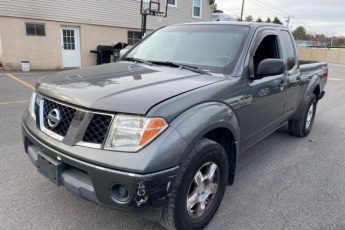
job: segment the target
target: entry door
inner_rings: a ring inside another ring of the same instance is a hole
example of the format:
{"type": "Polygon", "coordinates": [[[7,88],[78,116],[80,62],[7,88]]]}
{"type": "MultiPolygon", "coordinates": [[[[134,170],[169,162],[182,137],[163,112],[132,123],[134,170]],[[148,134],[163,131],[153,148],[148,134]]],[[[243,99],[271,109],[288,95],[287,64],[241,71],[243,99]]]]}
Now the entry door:
{"type": "Polygon", "coordinates": [[[66,68],[76,67],[80,67],[80,39],[79,28],[77,27],[61,27],[62,43],[62,59],[63,67],[66,68]]]}

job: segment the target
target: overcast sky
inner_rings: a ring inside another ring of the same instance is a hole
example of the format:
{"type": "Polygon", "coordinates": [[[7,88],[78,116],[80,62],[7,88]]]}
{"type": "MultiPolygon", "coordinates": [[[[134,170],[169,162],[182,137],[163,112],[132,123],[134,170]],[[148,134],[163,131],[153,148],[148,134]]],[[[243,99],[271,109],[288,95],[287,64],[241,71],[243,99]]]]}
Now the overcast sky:
{"type": "MultiPolygon", "coordinates": [[[[255,19],[260,16],[261,18],[265,20],[269,17],[274,18],[274,16],[278,16],[286,24],[286,18],[283,17],[291,16],[291,21],[290,26],[294,28],[299,25],[305,26],[308,32],[312,34],[315,33],[323,33],[329,35],[336,33],[336,36],[345,36],[345,0],[245,0],[244,15],[252,15],[255,19]]],[[[226,14],[240,16],[242,0],[216,0],[219,9],[224,11],[226,14]]]]}

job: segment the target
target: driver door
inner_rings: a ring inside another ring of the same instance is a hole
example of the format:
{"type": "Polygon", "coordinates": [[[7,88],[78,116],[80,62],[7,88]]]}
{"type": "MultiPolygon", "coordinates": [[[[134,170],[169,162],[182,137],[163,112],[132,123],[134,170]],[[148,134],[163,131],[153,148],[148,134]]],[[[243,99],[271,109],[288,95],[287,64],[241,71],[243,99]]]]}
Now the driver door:
{"type": "Polygon", "coordinates": [[[286,82],[286,78],[285,74],[264,77],[263,79],[256,76],[256,72],[261,61],[269,58],[272,59],[282,59],[282,54],[278,34],[273,30],[267,30],[259,32],[256,42],[252,45],[249,58],[248,57],[249,75],[245,81],[245,90],[246,98],[244,103],[245,105],[239,110],[239,116],[242,121],[241,124],[241,129],[242,149],[243,151],[262,139],[280,126],[283,119],[285,99],[286,82]]]}

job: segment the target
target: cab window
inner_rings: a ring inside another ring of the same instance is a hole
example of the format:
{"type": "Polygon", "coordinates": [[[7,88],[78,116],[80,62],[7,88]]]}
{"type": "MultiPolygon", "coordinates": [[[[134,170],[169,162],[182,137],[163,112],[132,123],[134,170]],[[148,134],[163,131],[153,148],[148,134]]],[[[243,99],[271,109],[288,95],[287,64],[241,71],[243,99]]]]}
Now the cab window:
{"type": "Polygon", "coordinates": [[[285,53],[285,59],[287,67],[288,70],[292,70],[296,65],[297,61],[296,60],[295,47],[292,40],[290,33],[287,31],[282,31],[281,38],[283,46],[285,53]]]}
{"type": "Polygon", "coordinates": [[[276,35],[268,35],[263,39],[255,52],[255,54],[253,58],[254,64],[254,72],[256,75],[258,66],[260,63],[260,62],[266,59],[280,59],[281,55],[280,54],[278,43],[278,36],[276,35]]]}

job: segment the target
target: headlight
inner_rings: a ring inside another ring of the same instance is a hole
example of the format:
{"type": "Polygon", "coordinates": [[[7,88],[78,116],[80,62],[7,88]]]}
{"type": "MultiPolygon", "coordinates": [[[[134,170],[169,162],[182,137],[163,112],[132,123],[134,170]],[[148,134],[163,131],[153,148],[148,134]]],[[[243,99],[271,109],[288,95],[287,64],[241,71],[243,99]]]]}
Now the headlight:
{"type": "Polygon", "coordinates": [[[105,144],[104,149],[111,150],[130,152],[135,152],[147,145],[166,129],[168,126],[167,122],[161,118],[148,118],[136,116],[118,115],[115,117],[105,144]]]}
{"type": "Polygon", "coordinates": [[[28,109],[31,116],[35,121],[36,119],[35,110],[36,96],[37,96],[35,92],[33,92],[31,98],[28,109]]]}

